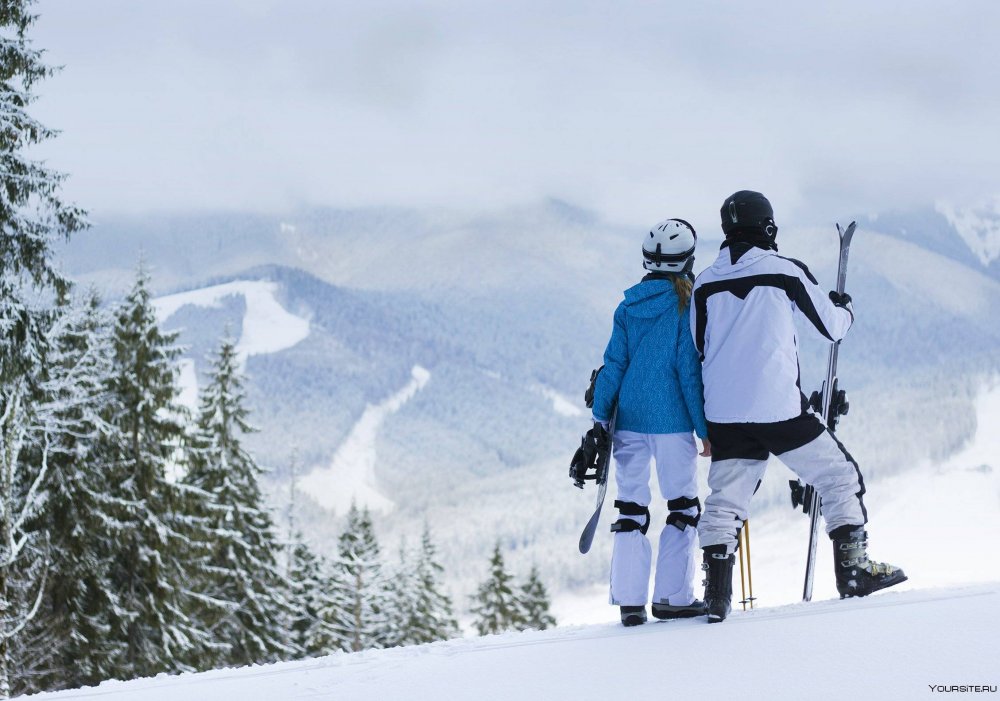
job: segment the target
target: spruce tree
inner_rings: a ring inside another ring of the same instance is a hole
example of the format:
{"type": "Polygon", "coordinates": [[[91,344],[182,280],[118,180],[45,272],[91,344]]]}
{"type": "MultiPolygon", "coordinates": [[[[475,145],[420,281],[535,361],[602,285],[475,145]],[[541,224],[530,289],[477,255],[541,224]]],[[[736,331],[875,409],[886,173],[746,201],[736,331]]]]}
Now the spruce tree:
{"type": "MultiPolygon", "coordinates": [[[[39,419],[29,454],[35,460],[47,459],[47,477],[41,488],[45,506],[31,523],[32,529],[47,535],[51,562],[42,608],[25,633],[36,640],[46,640],[50,666],[34,685],[20,690],[67,688],[96,684],[114,674],[114,660],[121,656],[122,647],[109,640],[110,618],[118,603],[108,578],[116,539],[121,535],[113,518],[115,508],[100,446],[110,438],[112,429],[102,418],[111,371],[111,322],[96,293],[82,300],[67,299],[58,307],[58,315],[48,335],[48,361],[36,401],[39,419]]],[[[21,654],[21,659],[39,659],[38,655],[21,654]]]]}
{"type": "Polygon", "coordinates": [[[333,608],[324,614],[333,623],[341,650],[352,651],[385,647],[391,642],[388,621],[389,610],[388,587],[382,568],[380,552],[370,514],[367,508],[360,512],[352,502],[345,528],[339,539],[338,557],[334,568],[335,584],[333,608]]]}
{"type": "Polygon", "coordinates": [[[186,483],[211,496],[205,503],[207,526],[213,537],[200,569],[207,578],[204,592],[213,602],[227,602],[227,611],[211,604],[199,608],[204,625],[229,646],[219,663],[238,666],[277,661],[295,656],[299,649],[289,640],[287,625],[292,615],[288,582],[278,569],[279,544],[272,519],[260,490],[259,479],[263,471],[242,445],[243,436],[256,430],[248,422],[245,393],[233,342],[227,338],[222,343],[210,374],[210,382],[203,392],[198,421],[198,434],[186,483]]]}
{"type": "Polygon", "coordinates": [[[0,699],[10,696],[11,642],[38,612],[42,582],[48,569],[43,533],[28,533],[23,529],[42,507],[40,487],[45,480],[45,463],[24,464],[21,459],[34,409],[32,401],[46,357],[45,330],[51,318],[51,300],[67,291],[68,283],[52,265],[52,244],[86,227],[83,211],[62,201],[59,190],[64,176],[25,156],[30,148],[54,136],[55,132],[32,118],[27,111],[34,99],[34,85],[54,71],[43,63],[40,50],[33,48],[27,34],[36,17],[30,11],[32,0],[0,0],[0,699]]]}
{"type": "Polygon", "coordinates": [[[493,634],[511,630],[520,630],[523,626],[522,608],[518,595],[512,584],[513,576],[506,571],[500,546],[499,540],[495,546],[490,562],[490,571],[487,579],[479,586],[471,611],[475,616],[474,626],[480,635],[493,634]]]}
{"type": "Polygon", "coordinates": [[[327,562],[315,554],[305,542],[300,532],[296,532],[290,555],[289,579],[292,587],[292,611],[291,624],[292,642],[307,658],[330,654],[339,649],[337,627],[331,617],[336,610],[332,579],[327,562]]]}
{"type": "Polygon", "coordinates": [[[412,560],[413,556],[408,551],[405,538],[401,538],[398,561],[387,579],[387,592],[388,610],[391,614],[386,621],[386,647],[395,647],[419,644],[418,634],[416,593],[418,585],[417,567],[412,560]]]}
{"type": "Polygon", "coordinates": [[[548,628],[556,626],[556,619],[550,613],[550,603],[547,591],[540,578],[537,566],[532,565],[528,579],[521,587],[521,616],[524,629],[544,630],[548,628]]]}
{"type": "Polygon", "coordinates": [[[413,603],[407,627],[410,641],[417,644],[452,638],[459,634],[459,628],[453,612],[451,599],[445,592],[441,581],[444,570],[437,560],[437,551],[432,541],[429,526],[425,524],[415,569],[414,588],[410,595],[413,603]]]}
{"type": "Polygon", "coordinates": [[[293,450],[290,467],[289,496],[287,508],[286,576],[291,586],[290,598],[292,609],[290,624],[292,642],[307,658],[329,654],[338,649],[336,630],[330,617],[336,612],[334,593],[334,583],[329,564],[325,559],[316,555],[306,542],[296,524],[297,502],[298,448],[293,450]]]}
{"type": "Polygon", "coordinates": [[[110,407],[106,419],[115,432],[105,448],[113,486],[117,524],[120,530],[111,576],[118,602],[109,638],[124,647],[123,658],[114,676],[121,678],[151,676],[162,671],[183,671],[202,667],[197,655],[212,643],[209,634],[188,616],[197,594],[190,589],[199,582],[190,569],[200,558],[208,539],[199,516],[201,495],[167,478],[167,474],[176,474],[186,439],[187,412],[176,402],[179,393],[177,360],[182,350],[176,343],[176,333],[164,333],[158,326],[150,296],[147,276],[141,266],[134,286],[117,311],[113,337],[115,370],[109,383],[110,407]]]}

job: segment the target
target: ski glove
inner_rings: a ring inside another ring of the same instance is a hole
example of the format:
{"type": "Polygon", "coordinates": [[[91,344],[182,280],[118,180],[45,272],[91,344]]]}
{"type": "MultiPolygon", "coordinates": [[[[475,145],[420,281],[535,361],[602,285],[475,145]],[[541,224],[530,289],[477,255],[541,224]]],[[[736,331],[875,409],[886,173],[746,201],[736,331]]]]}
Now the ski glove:
{"type": "Polygon", "coordinates": [[[829,294],[830,299],[836,306],[845,308],[852,312],[852,299],[850,295],[846,293],[839,293],[835,291],[831,291],[829,294]]]}

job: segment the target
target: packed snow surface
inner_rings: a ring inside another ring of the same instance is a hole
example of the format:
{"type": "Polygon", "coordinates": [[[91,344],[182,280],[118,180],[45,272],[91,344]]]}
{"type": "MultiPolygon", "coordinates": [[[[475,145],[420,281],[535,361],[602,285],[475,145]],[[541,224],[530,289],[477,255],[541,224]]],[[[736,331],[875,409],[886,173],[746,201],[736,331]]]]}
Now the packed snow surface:
{"type": "Polygon", "coordinates": [[[290,313],[277,301],[276,294],[279,288],[278,283],[256,280],[241,280],[157,298],[154,303],[160,323],[164,322],[184,306],[218,307],[225,298],[235,295],[243,295],[246,305],[246,311],[242,326],[242,335],[235,346],[240,363],[245,363],[247,356],[274,353],[293,347],[310,335],[309,320],[290,313]]]}
{"type": "MultiPolygon", "coordinates": [[[[911,581],[898,585],[897,590],[935,586],[955,586],[996,581],[997,568],[992,557],[984,561],[982,552],[1000,540],[1000,431],[1000,377],[984,385],[976,401],[977,429],[970,443],[945,461],[926,463],[884,479],[866,474],[869,544],[871,558],[902,567],[911,581]],[[961,535],[941,521],[943,507],[948,515],[954,510],[942,506],[942,499],[960,509],[976,525],[961,535]]],[[[778,506],[758,515],[751,504],[750,520],[753,591],[759,605],[772,606],[801,601],[808,536],[808,518],[800,511],[778,506]]],[[[559,623],[586,624],[613,620],[617,612],[608,603],[608,583],[596,581],[593,587],[555,596],[552,609],[559,623]]],[[[831,546],[824,536],[818,543],[814,599],[836,597],[831,546]]],[[[792,477],[792,473],[772,457],[765,479],[783,481],[792,477]]],[[[739,570],[734,574],[734,594],[741,599],[739,570]]],[[[702,464],[698,469],[704,475],[708,464],[702,464]]],[[[581,512],[581,525],[587,516],[586,509],[581,512]]],[[[598,538],[611,536],[599,531],[598,538]]]]}
{"type": "Polygon", "coordinates": [[[299,485],[323,506],[337,514],[346,513],[352,502],[376,512],[389,512],[394,506],[393,502],[381,493],[377,485],[375,469],[377,459],[376,442],[379,430],[386,417],[396,412],[430,381],[430,373],[423,367],[413,366],[411,380],[400,390],[379,404],[367,406],[362,415],[334,456],[330,464],[313,470],[302,478],[299,485]]]}
{"type": "Polygon", "coordinates": [[[110,701],[296,701],[308,699],[336,699],[340,701],[525,701],[695,698],[700,700],[841,701],[847,696],[888,700],[935,698],[933,687],[985,686],[995,688],[1000,681],[1000,664],[994,648],[1000,617],[1000,583],[972,587],[899,592],[886,591],[864,599],[828,600],[734,613],[722,624],[710,625],[703,619],[651,623],[628,630],[614,623],[465,639],[387,650],[335,655],[297,662],[123,682],[107,682],[95,688],[38,695],[38,700],[103,699],[110,701]]]}

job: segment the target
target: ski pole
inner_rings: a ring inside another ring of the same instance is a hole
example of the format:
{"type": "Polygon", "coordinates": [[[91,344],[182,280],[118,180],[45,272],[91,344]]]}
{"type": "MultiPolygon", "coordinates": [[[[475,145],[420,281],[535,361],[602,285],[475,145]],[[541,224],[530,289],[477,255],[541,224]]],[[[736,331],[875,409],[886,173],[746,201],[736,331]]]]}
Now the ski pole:
{"type": "Polygon", "coordinates": [[[745,584],[744,561],[743,547],[742,543],[743,539],[743,533],[741,529],[739,536],[739,541],[738,545],[740,569],[741,589],[741,600],[740,602],[743,606],[743,610],[745,611],[747,602],[745,584]]]}
{"type": "Polygon", "coordinates": [[[744,523],[739,532],[738,541],[739,539],[738,547],[740,564],[741,586],[741,603],[745,612],[747,603],[749,603],[752,610],[754,598],[752,588],[752,576],[749,531],[749,518],[744,523]],[[744,567],[744,550],[745,552],[746,565],[744,567]]]}
{"type": "Polygon", "coordinates": [[[753,602],[755,598],[753,595],[752,582],[751,559],[750,545],[749,518],[744,523],[743,534],[744,532],[746,552],[748,589],[749,595],[748,600],[750,604],[750,608],[753,609],[753,602]]]}

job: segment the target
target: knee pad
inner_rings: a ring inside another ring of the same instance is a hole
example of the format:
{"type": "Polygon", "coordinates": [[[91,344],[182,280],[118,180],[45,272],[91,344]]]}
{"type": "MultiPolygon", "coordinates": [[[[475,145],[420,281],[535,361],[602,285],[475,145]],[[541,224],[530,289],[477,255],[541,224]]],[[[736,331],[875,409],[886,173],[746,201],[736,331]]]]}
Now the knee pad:
{"type": "Polygon", "coordinates": [[[699,498],[679,497],[679,498],[668,500],[668,508],[670,511],[666,521],[666,525],[672,525],[683,532],[688,526],[697,527],[702,511],[699,498]],[[693,516],[681,512],[690,508],[697,508],[697,514],[693,516]]]}
{"type": "Polygon", "coordinates": [[[643,516],[645,520],[642,524],[630,518],[619,518],[616,522],[611,525],[611,532],[628,532],[639,530],[642,534],[646,535],[651,519],[649,509],[634,502],[616,500],[613,505],[618,509],[621,516],[643,516]]]}

